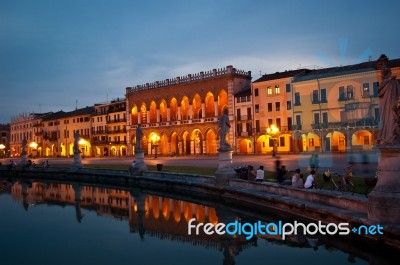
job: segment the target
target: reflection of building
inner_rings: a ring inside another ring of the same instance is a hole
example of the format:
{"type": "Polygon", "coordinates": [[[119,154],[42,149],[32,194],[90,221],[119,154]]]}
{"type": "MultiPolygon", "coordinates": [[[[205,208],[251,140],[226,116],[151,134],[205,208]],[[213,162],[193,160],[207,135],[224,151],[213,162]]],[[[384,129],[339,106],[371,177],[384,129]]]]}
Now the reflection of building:
{"type": "MultiPolygon", "coordinates": [[[[136,124],[141,124],[143,130],[142,147],[146,154],[152,154],[156,152],[161,155],[176,154],[216,154],[219,146],[217,118],[222,115],[223,109],[228,108],[230,120],[233,120],[233,106],[234,94],[248,88],[251,80],[251,73],[237,70],[230,65],[224,69],[214,70],[207,72],[164,80],[149,84],[126,88],[127,108],[129,112],[129,118],[127,122],[128,132],[128,153],[134,153],[133,146],[136,141],[135,132],[136,124]],[[152,139],[159,139],[158,143],[152,143],[152,139]],[[156,134],[159,138],[152,136],[156,134]]],[[[231,146],[233,146],[234,124],[232,124],[229,137],[231,146]]]]}
{"type": "MultiPolygon", "coordinates": [[[[302,75],[294,78],[293,86],[294,100],[293,111],[294,133],[296,141],[296,147],[298,151],[316,151],[320,150],[327,151],[364,150],[371,150],[375,142],[379,119],[379,112],[378,89],[381,78],[380,71],[376,70],[375,62],[368,62],[360,64],[309,71],[302,75]]],[[[393,74],[400,77],[400,59],[390,61],[389,65],[392,69],[393,74]]]]}

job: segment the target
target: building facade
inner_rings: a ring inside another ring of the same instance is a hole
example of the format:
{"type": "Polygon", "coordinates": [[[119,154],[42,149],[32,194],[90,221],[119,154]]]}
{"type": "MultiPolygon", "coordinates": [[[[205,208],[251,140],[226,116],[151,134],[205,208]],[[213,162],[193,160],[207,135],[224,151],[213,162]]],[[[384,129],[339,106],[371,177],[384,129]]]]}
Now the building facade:
{"type": "Polygon", "coordinates": [[[144,134],[141,143],[145,154],[152,155],[189,155],[216,154],[219,147],[219,134],[218,119],[222,114],[224,109],[228,109],[231,126],[229,142],[233,147],[235,131],[233,102],[235,94],[250,87],[251,73],[235,69],[231,65],[225,68],[176,78],[126,88],[127,111],[128,145],[128,154],[133,154],[136,141],[136,127],[140,123],[144,134]]]}
{"type": "Polygon", "coordinates": [[[0,124],[0,158],[9,157],[11,153],[10,148],[10,126],[7,124],[0,124]]]}

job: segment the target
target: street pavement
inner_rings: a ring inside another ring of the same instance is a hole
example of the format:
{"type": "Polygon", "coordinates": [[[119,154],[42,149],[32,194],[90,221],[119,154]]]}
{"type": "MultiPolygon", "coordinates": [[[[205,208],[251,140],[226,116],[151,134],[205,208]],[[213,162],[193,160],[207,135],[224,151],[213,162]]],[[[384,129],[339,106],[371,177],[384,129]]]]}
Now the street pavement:
{"type": "MultiPolygon", "coordinates": [[[[348,166],[350,162],[354,162],[353,167],[353,175],[359,177],[374,177],[377,169],[377,165],[378,157],[377,153],[371,152],[366,153],[318,153],[319,165],[319,173],[328,170],[340,173],[344,173],[344,168],[348,166]]],[[[218,155],[200,155],[197,156],[156,157],[152,156],[145,156],[145,163],[149,165],[163,164],[166,166],[184,166],[207,167],[218,168],[218,155]]],[[[265,170],[271,171],[275,170],[275,162],[277,158],[270,155],[233,155],[233,166],[236,167],[246,165],[251,165],[256,169],[262,165],[265,170]]],[[[297,167],[304,171],[308,168],[309,163],[310,153],[295,154],[297,155],[289,154],[279,155],[282,164],[286,166],[288,170],[294,171],[297,167]]],[[[81,160],[84,165],[97,164],[105,164],[118,165],[116,164],[128,165],[132,164],[134,157],[108,157],[94,158],[86,157],[81,160]]],[[[38,164],[42,161],[48,160],[50,165],[55,164],[72,164],[73,158],[39,158],[31,160],[38,164]]],[[[19,158],[0,159],[2,165],[7,165],[11,159],[19,162],[19,158]]]]}

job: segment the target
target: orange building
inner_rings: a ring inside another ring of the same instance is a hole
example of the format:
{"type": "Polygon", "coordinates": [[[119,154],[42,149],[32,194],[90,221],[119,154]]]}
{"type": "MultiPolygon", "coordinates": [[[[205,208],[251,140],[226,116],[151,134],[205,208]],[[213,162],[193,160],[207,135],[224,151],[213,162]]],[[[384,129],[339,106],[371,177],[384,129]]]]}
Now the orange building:
{"type": "Polygon", "coordinates": [[[135,130],[140,123],[143,131],[142,147],[146,154],[181,155],[216,154],[219,147],[218,119],[222,114],[224,109],[228,108],[231,127],[229,138],[230,143],[233,147],[235,131],[233,102],[235,94],[249,87],[251,79],[251,73],[235,69],[231,65],[225,68],[176,78],[126,88],[127,109],[129,117],[127,121],[128,139],[128,153],[134,153],[134,146],[136,141],[135,130]]]}

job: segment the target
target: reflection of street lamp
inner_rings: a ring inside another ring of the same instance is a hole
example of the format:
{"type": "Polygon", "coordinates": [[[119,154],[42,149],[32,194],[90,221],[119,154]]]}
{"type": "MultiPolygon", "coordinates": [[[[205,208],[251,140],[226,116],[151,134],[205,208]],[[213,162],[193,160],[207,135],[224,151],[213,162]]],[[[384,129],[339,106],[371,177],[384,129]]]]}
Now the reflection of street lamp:
{"type": "Polygon", "coordinates": [[[154,148],[155,153],[155,157],[153,158],[157,158],[157,148],[159,144],[160,136],[156,134],[153,134],[151,138],[151,143],[154,148]]]}
{"type": "Polygon", "coordinates": [[[278,128],[274,125],[272,125],[266,130],[268,135],[270,136],[273,141],[273,147],[272,156],[274,157],[276,154],[276,140],[275,136],[279,133],[279,128],[278,128]]]}
{"type": "Polygon", "coordinates": [[[31,150],[35,152],[34,154],[34,158],[36,158],[37,146],[39,145],[35,142],[31,142],[29,146],[31,146],[29,147],[33,149],[31,150]]]}
{"type": "Polygon", "coordinates": [[[4,156],[4,152],[5,146],[4,144],[0,144],[0,154],[2,158],[4,156]]]}
{"type": "Polygon", "coordinates": [[[81,138],[79,141],[79,145],[83,146],[81,147],[82,151],[82,158],[84,158],[84,154],[86,141],[85,139],[81,138]]]}

